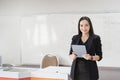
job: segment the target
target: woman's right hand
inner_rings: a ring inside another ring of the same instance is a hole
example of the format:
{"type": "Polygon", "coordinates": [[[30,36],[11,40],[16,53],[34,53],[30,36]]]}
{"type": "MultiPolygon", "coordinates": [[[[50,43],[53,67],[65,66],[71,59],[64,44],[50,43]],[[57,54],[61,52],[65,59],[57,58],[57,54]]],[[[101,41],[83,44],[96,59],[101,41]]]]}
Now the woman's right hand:
{"type": "Polygon", "coordinates": [[[77,56],[76,54],[72,52],[72,54],[70,54],[70,58],[73,60],[74,60],[78,57],[77,56]]]}

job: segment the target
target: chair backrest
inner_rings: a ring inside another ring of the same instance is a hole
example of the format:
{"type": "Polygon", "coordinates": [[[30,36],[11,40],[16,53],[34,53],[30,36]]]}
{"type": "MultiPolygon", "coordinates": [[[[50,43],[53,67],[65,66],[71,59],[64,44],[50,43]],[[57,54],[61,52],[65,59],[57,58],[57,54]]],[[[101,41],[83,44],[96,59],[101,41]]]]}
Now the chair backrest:
{"type": "Polygon", "coordinates": [[[50,66],[59,66],[59,62],[57,57],[56,56],[51,54],[48,54],[44,56],[42,60],[41,67],[42,68],[44,68],[50,66]]]}

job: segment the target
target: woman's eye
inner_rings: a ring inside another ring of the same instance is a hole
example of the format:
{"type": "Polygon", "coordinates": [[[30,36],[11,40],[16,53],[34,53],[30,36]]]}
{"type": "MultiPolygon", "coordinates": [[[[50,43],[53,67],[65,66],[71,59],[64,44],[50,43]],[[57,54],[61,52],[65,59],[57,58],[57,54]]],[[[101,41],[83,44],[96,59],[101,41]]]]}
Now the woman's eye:
{"type": "Polygon", "coordinates": [[[83,27],[83,25],[79,25],[82,27],[83,27]]]}
{"type": "Polygon", "coordinates": [[[84,25],[87,26],[88,26],[88,24],[84,25]]]}

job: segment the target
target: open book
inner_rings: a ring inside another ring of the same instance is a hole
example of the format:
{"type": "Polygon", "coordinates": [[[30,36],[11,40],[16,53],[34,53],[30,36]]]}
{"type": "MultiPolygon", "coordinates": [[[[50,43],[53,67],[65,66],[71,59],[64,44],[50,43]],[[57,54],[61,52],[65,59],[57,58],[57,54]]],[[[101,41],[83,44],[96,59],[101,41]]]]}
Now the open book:
{"type": "Polygon", "coordinates": [[[79,57],[82,57],[82,55],[87,53],[85,45],[72,45],[72,49],[75,54],[79,57]]]}

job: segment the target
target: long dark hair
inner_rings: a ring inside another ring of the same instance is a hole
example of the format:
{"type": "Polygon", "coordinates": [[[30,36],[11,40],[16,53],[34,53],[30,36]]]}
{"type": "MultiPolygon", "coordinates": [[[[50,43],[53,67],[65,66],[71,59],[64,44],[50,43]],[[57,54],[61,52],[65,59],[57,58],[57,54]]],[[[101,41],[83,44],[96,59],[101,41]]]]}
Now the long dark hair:
{"type": "Polygon", "coordinates": [[[89,35],[93,35],[94,33],[94,32],[93,28],[92,23],[89,17],[85,16],[84,16],[80,18],[78,24],[78,34],[81,35],[82,35],[82,32],[80,30],[80,22],[83,20],[87,20],[90,26],[89,35]]]}

